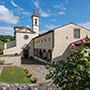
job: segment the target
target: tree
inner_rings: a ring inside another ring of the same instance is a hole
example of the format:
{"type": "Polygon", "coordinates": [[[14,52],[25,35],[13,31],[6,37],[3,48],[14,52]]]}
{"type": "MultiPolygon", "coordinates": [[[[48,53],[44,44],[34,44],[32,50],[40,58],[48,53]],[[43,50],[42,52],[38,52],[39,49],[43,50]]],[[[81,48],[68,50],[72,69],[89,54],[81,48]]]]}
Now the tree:
{"type": "Polygon", "coordinates": [[[55,68],[56,67],[54,70],[52,69],[49,74],[46,75],[46,79],[48,79],[52,78],[54,80],[54,84],[60,87],[64,90],[90,90],[90,56],[88,54],[90,53],[89,49],[90,51],[90,48],[86,46],[85,47],[85,42],[87,42],[90,40],[88,39],[81,39],[81,42],[82,44],[78,46],[75,46],[75,44],[71,44],[70,48],[71,47],[70,55],[67,59],[67,60],[64,61],[60,61],[55,64],[55,68]]]}
{"type": "Polygon", "coordinates": [[[0,35],[0,54],[3,54],[4,44],[6,42],[13,41],[14,39],[14,37],[12,36],[0,35]]]}

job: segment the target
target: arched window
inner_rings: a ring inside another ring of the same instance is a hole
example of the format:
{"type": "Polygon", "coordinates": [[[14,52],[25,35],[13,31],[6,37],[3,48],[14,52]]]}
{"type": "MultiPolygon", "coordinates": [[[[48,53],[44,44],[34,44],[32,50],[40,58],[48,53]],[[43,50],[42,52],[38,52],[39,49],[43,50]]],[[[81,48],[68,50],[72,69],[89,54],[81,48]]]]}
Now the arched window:
{"type": "Polygon", "coordinates": [[[35,19],[35,25],[37,25],[37,19],[35,19]]]}

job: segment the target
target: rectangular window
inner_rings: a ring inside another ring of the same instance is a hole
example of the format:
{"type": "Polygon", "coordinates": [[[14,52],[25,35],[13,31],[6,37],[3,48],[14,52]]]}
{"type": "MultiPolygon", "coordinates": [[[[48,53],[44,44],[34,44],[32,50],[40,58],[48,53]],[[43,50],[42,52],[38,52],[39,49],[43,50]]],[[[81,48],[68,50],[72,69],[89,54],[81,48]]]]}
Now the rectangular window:
{"type": "Polygon", "coordinates": [[[74,29],[74,38],[80,38],[80,29],[74,29]]]}
{"type": "Polygon", "coordinates": [[[45,43],[46,42],[46,38],[44,38],[45,43]]]}
{"type": "Polygon", "coordinates": [[[50,37],[48,39],[50,42],[50,37]]]}

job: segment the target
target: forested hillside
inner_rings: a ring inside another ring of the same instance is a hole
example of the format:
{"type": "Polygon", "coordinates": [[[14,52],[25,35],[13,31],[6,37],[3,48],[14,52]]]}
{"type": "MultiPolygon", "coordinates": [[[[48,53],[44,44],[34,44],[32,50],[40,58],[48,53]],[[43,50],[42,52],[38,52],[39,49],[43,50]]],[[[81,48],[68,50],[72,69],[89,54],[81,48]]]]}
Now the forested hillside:
{"type": "Polygon", "coordinates": [[[13,41],[14,39],[14,37],[13,36],[1,35],[0,36],[0,54],[2,54],[3,53],[4,45],[5,42],[13,41]]]}

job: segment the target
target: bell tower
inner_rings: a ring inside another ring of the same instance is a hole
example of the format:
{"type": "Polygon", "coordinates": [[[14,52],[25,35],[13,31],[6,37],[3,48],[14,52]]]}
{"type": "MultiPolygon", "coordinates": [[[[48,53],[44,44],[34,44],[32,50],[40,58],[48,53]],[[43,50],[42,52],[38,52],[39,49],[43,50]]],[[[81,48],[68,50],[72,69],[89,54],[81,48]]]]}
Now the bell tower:
{"type": "Polygon", "coordinates": [[[31,18],[32,18],[32,30],[38,34],[39,34],[39,17],[37,13],[36,8],[34,8],[34,10],[33,14],[31,18]]]}

